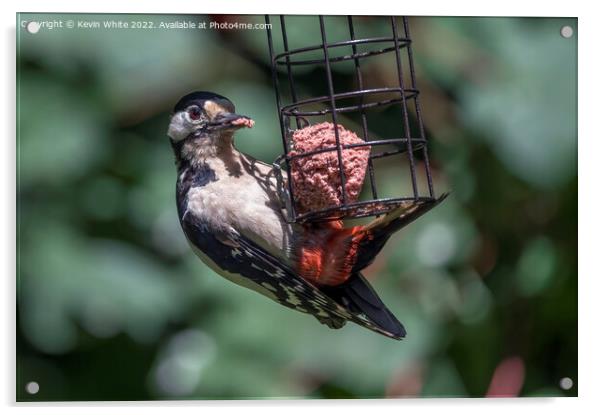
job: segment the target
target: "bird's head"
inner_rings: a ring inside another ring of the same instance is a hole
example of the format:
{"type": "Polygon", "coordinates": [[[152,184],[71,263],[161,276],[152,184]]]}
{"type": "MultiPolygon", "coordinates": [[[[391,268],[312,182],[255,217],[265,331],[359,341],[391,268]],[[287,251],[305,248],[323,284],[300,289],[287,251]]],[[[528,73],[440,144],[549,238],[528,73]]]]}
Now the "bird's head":
{"type": "Polygon", "coordinates": [[[170,139],[178,160],[186,159],[191,162],[208,157],[215,157],[222,150],[232,148],[233,132],[244,127],[252,128],[254,122],[249,117],[236,114],[234,104],[227,98],[211,92],[197,91],[184,96],[175,105],[167,133],[170,139]]]}

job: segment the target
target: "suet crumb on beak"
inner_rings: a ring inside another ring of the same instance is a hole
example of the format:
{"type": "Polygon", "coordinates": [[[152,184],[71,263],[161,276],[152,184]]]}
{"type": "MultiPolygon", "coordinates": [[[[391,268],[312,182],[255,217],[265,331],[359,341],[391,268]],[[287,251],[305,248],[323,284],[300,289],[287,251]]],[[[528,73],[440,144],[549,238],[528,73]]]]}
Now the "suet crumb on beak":
{"type": "Polygon", "coordinates": [[[209,124],[210,130],[232,130],[239,129],[244,127],[248,128],[252,128],[254,124],[253,120],[247,116],[229,112],[227,113],[221,113],[215,116],[213,120],[209,124]]]}
{"type": "Polygon", "coordinates": [[[245,117],[241,117],[231,122],[232,125],[237,126],[251,128],[253,127],[255,123],[252,119],[245,117]]]}

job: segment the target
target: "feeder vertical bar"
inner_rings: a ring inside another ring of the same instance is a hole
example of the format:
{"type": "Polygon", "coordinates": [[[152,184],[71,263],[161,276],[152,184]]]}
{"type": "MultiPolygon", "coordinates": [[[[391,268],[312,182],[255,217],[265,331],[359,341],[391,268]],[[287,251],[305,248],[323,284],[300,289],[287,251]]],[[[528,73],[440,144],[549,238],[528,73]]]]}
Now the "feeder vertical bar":
{"type": "MultiPolygon", "coordinates": [[[[355,55],[357,55],[357,47],[355,43],[352,43],[352,50],[354,57],[355,72],[359,90],[363,90],[363,80],[359,60],[355,55]]],[[[364,141],[368,142],[369,138],[366,114],[363,105],[364,101],[364,97],[363,93],[360,97],[360,105],[362,125],[363,135],[364,141]]],[[[369,157],[368,162],[368,169],[373,199],[378,198],[372,157],[369,157]]],[[[347,16],[350,36],[351,40],[355,40],[355,32],[351,15],[347,16]]],[[[373,149],[370,146],[370,151],[373,149]]]]}
{"type": "Polygon", "coordinates": [[[399,84],[401,91],[401,99],[403,112],[404,128],[407,141],[407,149],[410,167],[412,184],[414,196],[415,199],[418,199],[418,195],[416,179],[416,175],[412,142],[408,113],[406,98],[405,94],[406,92],[404,85],[402,63],[400,53],[400,48],[399,39],[396,20],[395,21],[395,16],[391,16],[392,29],[393,33],[393,38],[395,47],[395,51],[399,84]]]}
{"type": "MultiPolygon", "coordinates": [[[[281,137],[286,154],[285,155],[285,162],[287,170],[290,174],[291,170],[288,155],[290,151],[289,144],[286,138],[286,130],[282,110],[279,87],[278,74],[274,57],[274,52],[272,34],[270,27],[270,22],[269,15],[265,15],[266,29],[268,41],[268,45],[272,75],[275,92],[281,131],[281,137]]],[[[289,195],[291,201],[290,206],[291,212],[289,212],[289,219],[293,220],[296,218],[296,214],[294,202],[294,195],[293,191],[292,180],[287,180],[289,195]]]]}
{"type": "Polygon", "coordinates": [[[333,121],[337,148],[337,153],[342,190],[341,192],[343,197],[343,205],[347,207],[347,200],[346,183],[343,165],[342,148],[340,141],[338,127],[336,105],[334,94],[334,90],[327,42],[323,17],[321,14],[319,18],[324,56],[324,61],[328,84],[328,88],[333,121]]]}
{"type": "MultiPolygon", "coordinates": [[[[284,15],[280,15],[280,20],[282,37],[283,41],[284,51],[287,53],[285,57],[288,77],[290,90],[291,94],[292,102],[296,104],[297,102],[297,94],[295,88],[290,60],[290,56],[288,54],[289,50],[288,45],[288,41],[285,24],[285,20],[284,15]]],[[[301,128],[300,127],[299,117],[295,117],[297,128],[301,128]]]]}
{"type": "MultiPolygon", "coordinates": [[[[434,193],[429,161],[428,154],[426,137],[421,114],[421,108],[419,98],[419,94],[416,94],[414,99],[417,119],[420,131],[420,137],[424,142],[422,149],[426,172],[429,192],[430,198],[434,197],[434,193]]],[[[409,64],[412,87],[414,90],[418,91],[416,83],[414,63],[413,62],[413,54],[411,44],[411,40],[407,45],[407,49],[409,64]]],[[[410,40],[409,26],[407,17],[403,16],[404,31],[406,39],[410,40]]]]}

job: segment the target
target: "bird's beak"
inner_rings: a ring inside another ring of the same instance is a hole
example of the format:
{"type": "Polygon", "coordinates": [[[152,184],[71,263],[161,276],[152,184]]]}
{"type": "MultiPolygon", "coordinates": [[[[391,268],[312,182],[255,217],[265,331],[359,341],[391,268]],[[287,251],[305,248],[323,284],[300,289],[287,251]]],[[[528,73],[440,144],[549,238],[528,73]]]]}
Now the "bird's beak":
{"type": "Polygon", "coordinates": [[[233,113],[223,113],[216,116],[214,120],[208,124],[209,130],[224,130],[226,129],[233,130],[245,127],[252,128],[254,124],[254,122],[251,118],[246,116],[233,113]]]}

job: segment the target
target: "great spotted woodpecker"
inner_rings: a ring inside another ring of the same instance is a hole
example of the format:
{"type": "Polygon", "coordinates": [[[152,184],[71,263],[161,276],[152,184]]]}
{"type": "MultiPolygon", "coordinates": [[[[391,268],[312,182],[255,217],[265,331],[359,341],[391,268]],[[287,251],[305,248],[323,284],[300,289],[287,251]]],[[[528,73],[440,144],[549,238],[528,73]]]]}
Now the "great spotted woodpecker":
{"type": "Polygon", "coordinates": [[[177,209],[182,228],[194,252],[218,274],[240,285],[260,293],[287,307],[312,315],[331,328],[340,328],[350,321],[394,339],[402,339],[406,334],[404,327],[387,308],[361,274],[361,270],[370,264],[392,234],[429,210],[441,200],[430,202],[413,202],[375,220],[368,225],[345,228],[341,222],[301,225],[287,223],[277,188],[276,174],[271,166],[238,151],[233,144],[234,131],[244,127],[252,127],[254,123],[249,117],[237,114],[231,101],[220,95],[208,92],[194,92],[181,98],[175,107],[167,133],[175,154],[178,175],[176,189],[177,209]]]}

